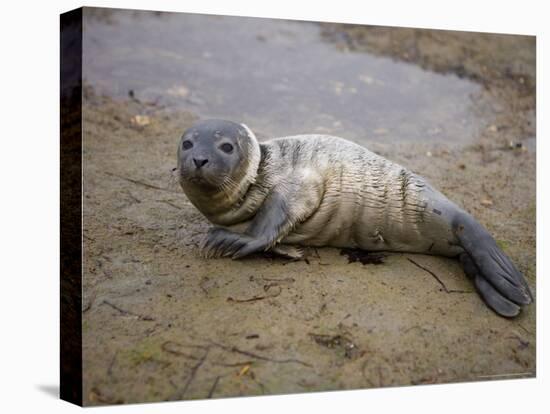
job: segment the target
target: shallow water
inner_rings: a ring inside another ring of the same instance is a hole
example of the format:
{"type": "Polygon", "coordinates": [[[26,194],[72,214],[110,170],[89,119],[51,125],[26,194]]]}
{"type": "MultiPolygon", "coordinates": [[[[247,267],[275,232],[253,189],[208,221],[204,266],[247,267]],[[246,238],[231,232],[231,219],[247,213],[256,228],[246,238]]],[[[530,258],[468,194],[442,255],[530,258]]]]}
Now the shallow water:
{"type": "Polygon", "coordinates": [[[449,143],[463,143],[471,141],[486,123],[478,114],[480,86],[469,80],[422,70],[418,66],[364,53],[343,52],[322,39],[319,26],[315,23],[267,19],[188,14],[86,9],[84,15],[84,80],[99,92],[116,97],[127,97],[131,90],[139,100],[153,101],[173,109],[191,111],[201,118],[218,117],[246,123],[262,137],[314,132],[337,134],[361,143],[427,140],[449,143]]]}

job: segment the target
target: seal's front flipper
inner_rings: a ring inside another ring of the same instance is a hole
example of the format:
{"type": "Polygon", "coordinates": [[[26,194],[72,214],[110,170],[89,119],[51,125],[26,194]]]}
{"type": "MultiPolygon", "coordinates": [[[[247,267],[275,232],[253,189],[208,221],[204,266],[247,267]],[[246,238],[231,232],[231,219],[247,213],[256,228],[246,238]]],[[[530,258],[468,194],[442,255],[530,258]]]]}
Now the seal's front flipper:
{"type": "Polygon", "coordinates": [[[269,249],[274,253],[292,260],[299,260],[304,258],[304,254],[303,250],[295,246],[283,244],[278,244],[269,249]]]}
{"type": "Polygon", "coordinates": [[[207,258],[222,257],[230,255],[240,248],[244,246],[248,243],[252,242],[252,238],[242,234],[236,233],[226,229],[218,227],[210,229],[201,245],[201,250],[203,257],[207,258]]]}
{"type": "Polygon", "coordinates": [[[511,261],[498,246],[490,234],[472,217],[465,213],[459,213],[453,222],[453,231],[472,263],[466,262],[461,258],[466,272],[474,278],[474,282],[481,295],[488,305],[498,313],[504,316],[515,316],[519,311],[519,306],[526,305],[532,302],[532,295],[524,277],[515,267],[511,261]],[[518,307],[517,313],[514,309],[514,305],[518,307]]]}
{"type": "Polygon", "coordinates": [[[467,253],[462,253],[459,258],[464,268],[465,273],[472,279],[479,293],[487,305],[497,313],[502,316],[509,317],[513,317],[518,315],[521,309],[521,307],[507,299],[502,295],[488,282],[480,275],[476,265],[467,253]]]}
{"type": "Polygon", "coordinates": [[[318,208],[323,190],[320,178],[316,180],[310,173],[308,182],[317,184],[315,189],[310,188],[309,193],[305,195],[301,190],[300,179],[293,183],[289,181],[279,187],[275,187],[266,198],[244,233],[239,233],[219,227],[211,229],[208,233],[202,245],[203,254],[206,258],[215,257],[230,257],[234,259],[239,259],[252,253],[270,250],[293,259],[298,259],[302,257],[300,249],[290,246],[278,244],[292,228],[309,217],[311,213],[318,208]]]}
{"type": "Polygon", "coordinates": [[[319,206],[324,191],[322,178],[310,171],[293,170],[293,176],[287,180],[283,180],[278,186],[274,186],[244,233],[252,240],[232,252],[231,257],[236,260],[258,251],[272,250],[281,252],[285,255],[292,253],[297,254],[297,249],[292,250],[284,247],[276,248],[280,241],[296,226],[308,218],[319,206]],[[307,192],[302,191],[305,179],[309,186],[307,192]]]}

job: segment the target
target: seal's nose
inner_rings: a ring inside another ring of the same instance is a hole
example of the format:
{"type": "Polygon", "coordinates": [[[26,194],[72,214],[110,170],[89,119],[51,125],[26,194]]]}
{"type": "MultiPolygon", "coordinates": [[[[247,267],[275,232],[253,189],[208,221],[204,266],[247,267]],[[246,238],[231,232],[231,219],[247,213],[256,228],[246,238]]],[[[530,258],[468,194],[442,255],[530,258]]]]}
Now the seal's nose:
{"type": "Polygon", "coordinates": [[[193,158],[193,161],[197,169],[199,169],[203,166],[208,162],[208,159],[200,158],[193,158]]]}

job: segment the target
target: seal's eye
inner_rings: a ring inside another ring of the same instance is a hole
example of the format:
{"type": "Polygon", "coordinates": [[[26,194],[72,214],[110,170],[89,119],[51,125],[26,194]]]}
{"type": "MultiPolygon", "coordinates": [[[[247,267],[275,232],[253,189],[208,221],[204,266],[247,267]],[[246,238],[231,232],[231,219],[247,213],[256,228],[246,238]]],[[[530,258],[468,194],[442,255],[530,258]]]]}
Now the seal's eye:
{"type": "Polygon", "coordinates": [[[227,153],[231,153],[233,150],[233,145],[229,143],[225,143],[220,146],[220,148],[221,150],[227,153]]]}
{"type": "Polygon", "coordinates": [[[193,147],[193,143],[190,141],[188,140],[184,140],[182,144],[182,148],[185,150],[187,150],[193,147]]]}

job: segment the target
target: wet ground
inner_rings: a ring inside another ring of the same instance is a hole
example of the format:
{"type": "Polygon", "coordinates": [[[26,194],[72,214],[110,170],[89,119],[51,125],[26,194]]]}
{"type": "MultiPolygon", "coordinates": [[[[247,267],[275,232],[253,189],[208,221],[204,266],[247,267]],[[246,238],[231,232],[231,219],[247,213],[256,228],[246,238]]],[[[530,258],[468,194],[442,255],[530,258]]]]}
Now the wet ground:
{"type": "Polygon", "coordinates": [[[531,37],[486,35],[209,16],[86,9],[85,13],[84,60],[85,93],[84,106],[84,395],[86,405],[281,393],[525,377],[535,376],[535,305],[513,320],[502,319],[485,307],[455,260],[431,256],[389,253],[374,256],[328,248],[309,250],[307,260],[295,262],[261,255],[240,261],[201,259],[196,248],[210,224],[193,208],[169,174],[175,163],[175,149],[181,132],[197,119],[219,117],[247,123],[261,139],[290,134],[321,132],[339,135],[357,142],[418,172],[483,223],[526,276],[535,293],[535,43],[531,37]]]}

